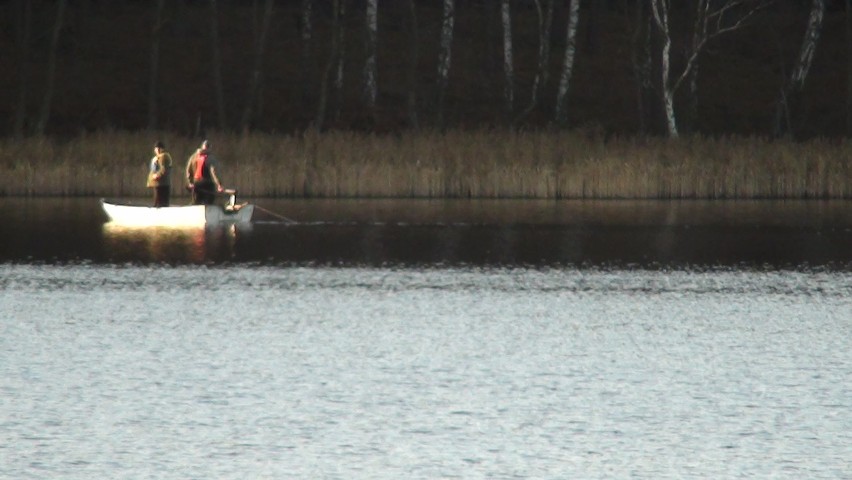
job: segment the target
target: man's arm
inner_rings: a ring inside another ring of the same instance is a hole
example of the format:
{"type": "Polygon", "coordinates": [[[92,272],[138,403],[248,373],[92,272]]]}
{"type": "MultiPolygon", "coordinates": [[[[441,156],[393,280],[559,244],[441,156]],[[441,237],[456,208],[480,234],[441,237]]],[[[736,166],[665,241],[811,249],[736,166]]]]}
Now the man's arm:
{"type": "Polygon", "coordinates": [[[216,185],[217,191],[222,192],[223,188],[219,179],[216,173],[216,169],[215,166],[211,165],[210,167],[210,171],[211,177],[216,185]]]}
{"type": "Polygon", "coordinates": [[[190,185],[192,184],[193,172],[193,166],[194,162],[195,154],[192,154],[189,158],[186,167],[185,172],[185,176],[187,184],[190,185]]]}

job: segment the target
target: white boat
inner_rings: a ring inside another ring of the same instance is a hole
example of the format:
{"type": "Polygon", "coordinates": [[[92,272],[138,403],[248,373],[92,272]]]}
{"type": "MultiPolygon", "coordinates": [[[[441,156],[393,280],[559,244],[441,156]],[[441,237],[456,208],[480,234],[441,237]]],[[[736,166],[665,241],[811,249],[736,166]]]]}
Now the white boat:
{"type": "Polygon", "coordinates": [[[239,204],[230,203],[226,206],[218,205],[194,205],[159,207],[155,207],[118,203],[100,199],[103,209],[113,224],[128,226],[201,227],[208,225],[250,223],[255,206],[249,203],[239,204]]]}

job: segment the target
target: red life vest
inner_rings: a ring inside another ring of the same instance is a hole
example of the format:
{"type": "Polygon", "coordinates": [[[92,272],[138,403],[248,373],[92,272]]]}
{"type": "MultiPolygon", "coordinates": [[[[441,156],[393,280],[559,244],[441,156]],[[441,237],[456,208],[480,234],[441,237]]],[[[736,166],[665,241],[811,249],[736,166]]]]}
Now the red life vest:
{"type": "Polygon", "coordinates": [[[194,176],[194,180],[198,181],[206,178],[205,174],[204,176],[205,165],[208,155],[207,153],[200,153],[196,156],[196,160],[194,176]]]}

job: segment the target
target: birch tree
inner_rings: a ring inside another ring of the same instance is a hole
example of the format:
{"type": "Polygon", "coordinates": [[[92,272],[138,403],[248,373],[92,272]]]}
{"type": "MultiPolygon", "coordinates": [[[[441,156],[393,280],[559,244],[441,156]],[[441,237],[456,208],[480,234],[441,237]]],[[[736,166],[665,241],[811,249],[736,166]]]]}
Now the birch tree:
{"type": "Polygon", "coordinates": [[[18,70],[16,75],[18,80],[16,105],[13,126],[13,131],[16,138],[20,138],[24,136],[26,126],[27,108],[28,78],[29,70],[28,65],[32,18],[32,5],[30,0],[15,0],[16,49],[18,70]]]}
{"type": "MultiPolygon", "coordinates": [[[[686,78],[687,88],[686,87],[687,98],[686,113],[683,124],[684,129],[688,131],[694,130],[698,117],[699,98],[698,89],[698,81],[700,65],[700,55],[695,60],[686,78]]],[[[692,51],[696,50],[702,36],[703,29],[697,22],[693,30],[691,48],[692,51]]],[[[696,22],[700,19],[700,16],[696,15],[696,22]]]]}
{"type": "Polygon", "coordinates": [[[810,13],[807,28],[801,46],[797,62],[790,77],[780,91],[779,98],[776,103],[776,110],[774,130],[775,136],[792,135],[792,113],[804,86],[819,40],[822,28],[825,11],[825,0],[812,0],[810,13]]]}
{"type": "Polygon", "coordinates": [[[721,35],[742,28],[751,17],[771,2],[771,0],[697,0],[691,43],[684,48],[685,58],[681,73],[673,75],[671,66],[672,32],[670,24],[670,0],[651,0],[651,9],[654,21],[661,38],[660,67],[662,101],[668,135],[673,138],[677,138],[679,134],[674,102],[676,92],[695,67],[699,55],[704,49],[709,41],[721,35]]]}
{"type": "Polygon", "coordinates": [[[678,133],[674,109],[674,87],[670,85],[669,79],[670,75],[670,54],[672,43],[669,25],[669,0],[651,0],[653,17],[662,37],[662,45],[660,57],[661,67],[661,75],[662,101],[665,114],[667,129],[669,136],[674,137],[678,137],[678,133]]]}
{"type": "Polygon", "coordinates": [[[455,7],[454,0],[443,0],[443,10],[442,25],[438,63],[437,90],[437,122],[439,126],[443,126],[444,104],[445,93],[447,87],[451,61],[453,34],[455,14],[455,7]]]}
{"type": "Polygon", "coordinates": [[[148,103],[148,129],[153,130],[157,128],[158,120],[158,95],[159,73],[160,37],[163,24],[162,13],[164,8],[165,0],[157,0],[154,12],[154,19],[152,29],[149,78],[148,103]]]}
{"type": "Polygon", "coordinates": [[[57,3],[57,9],[51,39],[48,62],[46,84],[41,106],[35,129],[36,135],[43,135],[51,113],[52,99],[54,93],[55,75],[57,59],[57,52],[60,35],[64,20],[64,15],[67,4],[67,0],[59,0],[57,3]]]}
{"type": "Polygon", "coordinates": [[[257,102],[258,94],[262,78],[262,69],[265,46],[273,14],[273,8],[274,4],[273,0],[265,0],[263,15],[259,31],[255,40],[254,58],[253,65],[250,76],[248,90],[246,96],[246,101],[241,123],[241,130],[245,132],[249,130],[253,114],[253,110],[254,106],[257,102]]]}
{"type": "Polygon", "coordinates": [[[219,44],[219,16],[217,0],[210,0],[210,19],[210,40],[213,80],[213,86],[215,95],[218,124],[220,130],[225,130],[227,127],[227,120],[225,110],[224,92],[221,59],[219,44]]]}
{"type": "Polygon", "coordinates": [[[580,0],[570,0],[568,24],[566,31],[566,46],[563,61],[563,65],[558,88],[556,100],[555,117],[557,123],[563,124],[567,121],[566,101],[573,70],[574,59],[576,52],[576,47],[577,27],[579,20],[579,6],[580,0]]]}
{"type": "Polygon", "coordinates": [[[377,95],[377,31],[378,27],[377,16],[377,0],[367,0],[365,15],[366,25],[365,46],[366,56],[364,68],[363,91],[364,102],[367,108],[372,112],[375,106],[377,95]]]}
{"type": "Polygon", "coordinates": [[[545,6],[543,11],[540,0],[533,0],[536,7],[538,22],[538,61],[535,75],[531,89],[530,102],[522,114],[521,118],[527,115],[531,112],[538,106],[539,98],[539,91],[545,87],[548,81],[548,67],[550,60],[550,39],[554,6],[554,0],[545,0],[545,6]]]}
{"type": "Polygon", "coordinates": [[[510,0],[501,0],[501,20],[503,36],[503,60],[504,82],[504,102],[507,118],[510,118],[513,111],[514,97],[514,84],[513,51],[510,4],[510,0]]]}

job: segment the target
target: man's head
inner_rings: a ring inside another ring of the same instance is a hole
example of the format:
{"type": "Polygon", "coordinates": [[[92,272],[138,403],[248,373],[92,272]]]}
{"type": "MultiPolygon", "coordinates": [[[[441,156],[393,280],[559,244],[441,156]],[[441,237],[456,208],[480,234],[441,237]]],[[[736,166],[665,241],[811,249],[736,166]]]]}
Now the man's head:
{"type": "Polygon", "coordinates": [[[208,140],[204,140],[201,145],[200,149],[202,150],[206,150],[210,149],[210,144],[208,140]]]}
{"type": "Polygon", "coordinates": [[[163,142],[161,141],[157,141],[154,146],[154,149],[157,150],[165,150],[165,146],[163,142]]]}

